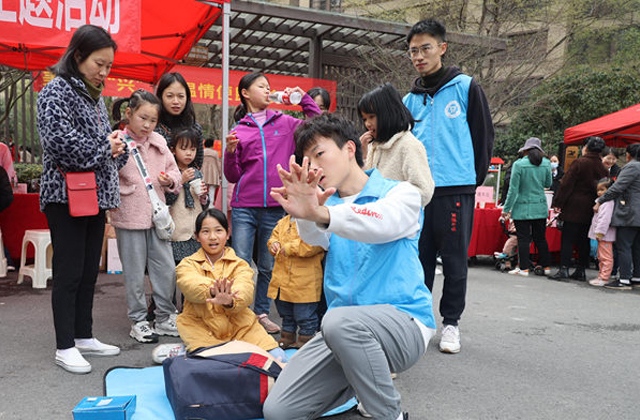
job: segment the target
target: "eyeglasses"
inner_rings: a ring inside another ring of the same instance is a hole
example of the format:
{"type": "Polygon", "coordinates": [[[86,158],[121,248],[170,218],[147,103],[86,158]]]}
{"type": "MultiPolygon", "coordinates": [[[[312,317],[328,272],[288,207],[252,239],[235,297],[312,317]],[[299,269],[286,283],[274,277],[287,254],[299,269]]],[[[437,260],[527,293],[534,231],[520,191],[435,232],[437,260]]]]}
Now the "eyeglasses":
{"type": "MultiPolygon", "coordinates": [[[[411,58],[415,57],[419,52],[424,58],[427,54],[429,54],[433,49],[437,48],[431,44],[427,43],[417,48],[410,48],[407,52],[408,57],[411,58]]],[[[443,42],[437,44],[437,46],[442,46],[443,42]]]]}

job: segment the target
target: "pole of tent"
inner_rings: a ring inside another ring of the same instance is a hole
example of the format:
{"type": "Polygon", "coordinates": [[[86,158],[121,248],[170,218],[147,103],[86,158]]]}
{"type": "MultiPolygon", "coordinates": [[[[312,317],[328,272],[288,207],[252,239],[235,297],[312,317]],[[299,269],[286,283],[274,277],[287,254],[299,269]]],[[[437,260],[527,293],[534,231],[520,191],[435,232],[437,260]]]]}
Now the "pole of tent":
{"type": "MultiPolygon", "coordinates": [[[[230,8],[230,2],[225,2],[222,6],[222,93],[224,91],[222,103],[222,139],[221,158],[223,158],[226,148],[226,137],[229,131],[229,42],[230,8]]],[[[227,214],[227,198],[228,182],[223,172],[222,181],[222,210],[225,215],[227,214]]]]}

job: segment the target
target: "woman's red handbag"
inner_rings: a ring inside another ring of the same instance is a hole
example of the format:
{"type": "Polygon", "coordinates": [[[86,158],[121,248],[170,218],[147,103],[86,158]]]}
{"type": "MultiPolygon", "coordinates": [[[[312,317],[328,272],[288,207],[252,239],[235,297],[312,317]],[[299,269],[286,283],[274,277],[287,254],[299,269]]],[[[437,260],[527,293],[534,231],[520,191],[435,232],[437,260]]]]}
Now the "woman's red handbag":
{"type": "Polygon", "coordinates": [[[67,189],[69,212],[72,217],[93,216],[98,214],[99,208],[97,194],[97,184],[94,172],[67,172],[65,177],[67,189]]]}

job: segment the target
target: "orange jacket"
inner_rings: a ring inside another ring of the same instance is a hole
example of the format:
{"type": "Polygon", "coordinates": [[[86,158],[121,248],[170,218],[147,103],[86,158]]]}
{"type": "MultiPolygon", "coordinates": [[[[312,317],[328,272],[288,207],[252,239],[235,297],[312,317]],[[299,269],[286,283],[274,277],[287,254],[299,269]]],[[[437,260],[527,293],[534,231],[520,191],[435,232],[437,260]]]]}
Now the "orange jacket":
{"type": "Polygon", "coordinates": [[[177,325],[180,336],[189,351],[202,347],[212,346],[234,340],[246,341],[269,351],[279,346],[257,321],[255,314],[249,307],[253,299],[254,292],[253,271],[247,263],[236,255],[232,248],[226,247],[223,256],[211,267],[202,249],[190,256],[183,259],[177,268],[177,284],[185,298],[183,312],[177,317],[177,325]],[[233,307],[229,308],[205,302],[211,296],[208,288],[214,284],[214,279],[226,278],[235,280],[231,290],[239,292],[234,302],[233,307]]]}
{"type": "Polygon", "coordinates": [[[296,222],[288,214],[277,223],[267,244],[271,253],[271,245],[275,242],[281,243],[281,251],[276,255],[271,280],[268,291],[267,296],[273,299],[278,298],[278,290],[280,293],[280,300],[295,303],[303,303],[318,302],[321,296],[323,277],[321,261],[324,255],[323,247],[309,245],[302,240],[298,233],[296,222]]]}

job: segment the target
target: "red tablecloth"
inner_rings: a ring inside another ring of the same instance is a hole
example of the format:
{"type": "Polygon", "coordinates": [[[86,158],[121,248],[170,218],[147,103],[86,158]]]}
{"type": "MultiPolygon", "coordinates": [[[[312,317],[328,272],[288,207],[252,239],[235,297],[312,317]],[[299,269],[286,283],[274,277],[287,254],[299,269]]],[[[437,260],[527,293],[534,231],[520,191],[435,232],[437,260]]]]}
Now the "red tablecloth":
{"type": "MultiPolygon", "coordinates": [[[[474,214],[474,222],[471,240],[469,245],[468,254],[469,257],[480,255],[492,255],[496,252],[501,252],[507,237],[499,220],[502,209],[484,209],[476,208],[474,214]]],[[[549,247],[549,252],[560,252],[560,243],[561,233],[556,227],[549,227],[546,231],[546,237],[549,247]]],[[[531,252],[536,252],[533,242],[531,248],[531,252]]]]}
{"type": "MultiPolygon", "coordinates": [[[[44,213],[40,212],[39,203],[39,194],[14,194],[14,199],[11,205],[6,209],[0,213],[0,227],[2,230],[3,241],[15,263],[18,264],[21,256],[21,246],[25,231],[29,229],[48,229],[48,224],[44,213]]],[[[28,259],[33,257],[33,248],[29,246],[27,254],[28,259]]]]}

